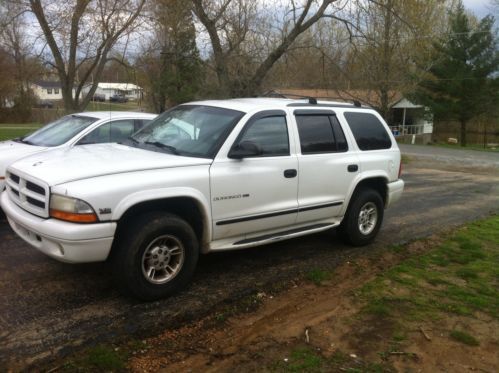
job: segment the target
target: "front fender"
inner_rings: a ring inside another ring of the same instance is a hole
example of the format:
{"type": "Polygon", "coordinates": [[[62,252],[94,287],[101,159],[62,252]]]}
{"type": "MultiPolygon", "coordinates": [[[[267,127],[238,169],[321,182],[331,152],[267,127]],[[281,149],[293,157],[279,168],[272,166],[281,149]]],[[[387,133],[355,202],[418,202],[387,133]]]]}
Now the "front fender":
{"type": "Polygon", "coordinates": [[[203,225],[206,235],[202,241],[208,242],[211,241],[212,233],[211,215],[210,204],[204,195],[196,189],[187,187],[172,187],[170,188],[166,188],[147,190],[136,192],[129,195],[122,199],[115,208],[112,216],[112,220],[115,221],[119,220],[129,209],[136,205],[144,202],[148,202],[156,200],[172,198],[185,197],[195,200],[198,205],[203,216],[203,225]]]}

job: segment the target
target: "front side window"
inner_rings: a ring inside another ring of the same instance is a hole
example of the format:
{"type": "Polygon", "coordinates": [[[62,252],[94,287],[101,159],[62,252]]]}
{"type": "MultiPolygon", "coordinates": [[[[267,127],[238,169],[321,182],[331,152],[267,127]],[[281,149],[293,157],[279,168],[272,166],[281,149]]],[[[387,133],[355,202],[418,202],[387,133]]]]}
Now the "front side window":
{"type": "Polygon", "coordinates": [[[54,94],[59,94],[59,89],[55,88],[57,89],[54,89],[54,94]]]}
{"type": "Polygon", "coordinates": [[[358,145],[360,149],[364,151],[369,150],[387,149],[392,147],[391,140],[384,126],[376,116],[370,113],[351,112],[347,112],[344,114],[348,123],[358,145]]]}
{"type": "Polygon", "coordinates": [[[160,115],[139,131],[132,136],[128,144],[149,150],[176,154],[186,156],[213,158],[216,153],[230,132],[245,113],[239,111],[217,107],[194,105],[180,105],[160,115]]]}
{"type": "Polygon", "coordinates": [[[260,151],[260,157],[277,156],[284,156],[290,154],[289,147],[289,141],[286,120],[284,116],[270,116],[262,118],[256,120],[246,126],[243,133],[238,142],[239,143],[246,142],[244,141],[250,142],[257,146],[260,151]]]}
{"type": "Polygon", "coordinates": [[[39,146],[53,147],[61,145],[65,143],[89,126],[98,120],[97,118],[83,116],[72,115],[66,116],[54,122],[50,123],[31,134],[22,138],[18,141],[29,144],[39,146]]]}

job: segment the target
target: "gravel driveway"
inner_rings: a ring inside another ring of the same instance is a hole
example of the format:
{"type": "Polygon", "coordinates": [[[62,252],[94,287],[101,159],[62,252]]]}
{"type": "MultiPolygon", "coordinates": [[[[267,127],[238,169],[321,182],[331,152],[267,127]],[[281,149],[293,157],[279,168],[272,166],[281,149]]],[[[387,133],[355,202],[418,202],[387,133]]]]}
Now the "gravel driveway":
{"type": "Polygon", "coordinates": [[[433,146],[399,144],[401,151],[405,154],[411,157],[423,160],[428,160],[437,161],[452,166],[461,167],[466,166],[479,168],[495,168],[499,169],[499,152],[490,152],[473,150],[444,148],[443,147],[433,146]]]}
{"type": "Polygon", "coordinates": [[[330,269],[354,257],[382,251],[386,246],[425,236],[499,211],[499,172],[475,174],[470,172],[440,171],[430,168],[421,168],[418,162],[411,161],[405,170],[406,191],[401,201],[386,213],[384,226],[375,244],[364,248],[349,248],[340,243],[334,233],[324,233],[243,251],[212,254],[202,258],[192,286],[186,292],[162,301],[142,304],[122,296],[114,290],[105,264],[69,265],[59,263],[37,252],[15,236],[5,222],[0,222],[0,370],[27,368],[71,353],[76,349],[103,341],[119,340],[121,336],[142,336],[153,335],[188,320],[195,320],[211,312],[222,305],[276,283],[286,283],[315,268],[330,269]]]}

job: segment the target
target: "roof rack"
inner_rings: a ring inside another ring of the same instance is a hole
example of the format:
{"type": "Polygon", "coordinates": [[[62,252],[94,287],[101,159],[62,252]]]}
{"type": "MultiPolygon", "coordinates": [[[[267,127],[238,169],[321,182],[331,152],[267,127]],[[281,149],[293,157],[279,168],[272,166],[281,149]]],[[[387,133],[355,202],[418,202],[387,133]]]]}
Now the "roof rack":
{"type": "MultiPolygon", "coordinates": [[[[346,102],[343,104],[337,104],[339,103],[332,104],[318,103],[317,99],[323,98],[326,99],[330,99],[330,97],[314,97],[294,94],[288,93],[282,93],[272,90],[264,93],[259,97],[287,98],[305,99],[308,100],[308,106],[309,105],[315,105],[325,107],[352,107],[352,105],[355,107],[363,107],[360,101],[354,99],[351,104],[346,102]]],[[[286,106],[302,106],[307,104],[303,103],[291,103],[286,106]]]]}

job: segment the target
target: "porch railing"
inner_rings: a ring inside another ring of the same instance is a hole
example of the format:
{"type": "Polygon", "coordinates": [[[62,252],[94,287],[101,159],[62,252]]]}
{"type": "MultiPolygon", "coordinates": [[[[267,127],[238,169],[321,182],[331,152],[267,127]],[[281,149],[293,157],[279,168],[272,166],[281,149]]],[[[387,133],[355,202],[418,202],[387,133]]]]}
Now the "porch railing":
{"type": "Polygon", "coordinates": [[[411,135],[416,135],[423,134],[425,125],[423,124],[419,124],[421,125],[416,125],[394,126],[389,126],[394,136],[411,135]]]}

